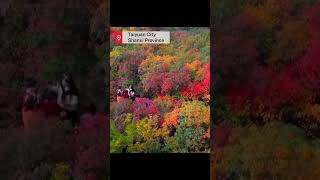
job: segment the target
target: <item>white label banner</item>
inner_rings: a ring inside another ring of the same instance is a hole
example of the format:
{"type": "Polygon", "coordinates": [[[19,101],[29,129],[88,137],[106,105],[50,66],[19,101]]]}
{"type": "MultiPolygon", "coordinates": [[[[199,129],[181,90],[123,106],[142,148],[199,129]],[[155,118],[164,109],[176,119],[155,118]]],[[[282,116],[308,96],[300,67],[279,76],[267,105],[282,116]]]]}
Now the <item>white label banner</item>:
{"type": "Polygon", "coordinates": [[[127,44],[169,44],[170,42],[170,32],[168,31],[123,31],[122,34],[122,43],[127,44]]]}

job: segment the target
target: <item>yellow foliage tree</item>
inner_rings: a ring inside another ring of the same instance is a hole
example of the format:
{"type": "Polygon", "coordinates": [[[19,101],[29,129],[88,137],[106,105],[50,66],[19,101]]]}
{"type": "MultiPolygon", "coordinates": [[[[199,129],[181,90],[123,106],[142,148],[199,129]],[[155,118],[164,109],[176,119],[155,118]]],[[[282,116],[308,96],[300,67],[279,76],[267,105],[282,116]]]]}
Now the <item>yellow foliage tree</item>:
{"type": "Polygon", "coordinates": [[[187,119],[187,124],[189,127],[196,126],[196,127],[200,126],[204,124],[209,126],[210,124],[210,107],[205,105],[205,103],[201,101],[188,101],[190,102],[185,102],[183,103],[181,108],[180,109],[180,114],[179,112],[180,117],[186,117],[187,119]]]}

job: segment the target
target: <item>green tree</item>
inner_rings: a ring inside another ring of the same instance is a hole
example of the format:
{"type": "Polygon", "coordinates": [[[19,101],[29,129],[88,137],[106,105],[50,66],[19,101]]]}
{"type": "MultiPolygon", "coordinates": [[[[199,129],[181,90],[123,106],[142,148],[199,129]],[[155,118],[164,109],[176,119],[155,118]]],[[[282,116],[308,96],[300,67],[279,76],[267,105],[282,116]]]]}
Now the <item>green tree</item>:
{"type": "Polygon", "coordinates": [[[120,153],[124,151],[129,145],[133,144],[133,143],[136,138],[138,133],[137,131],[136,124],[134,124],[133,119],[133,115],[130,113],[128,113],[125,120],[125,129],[123,133],[119,132],[119,131],[116,127],[113,121],[111,121],[110,132],[110,152],[113,153],[120,153]]]}
{"type": "Polygon", "coordinates": [[[203,141],[203,138],[206,132],[206,129],[201,127],[197,128],[192,127],[188,127],[187,122],[188,120],[185,118],[181,119],[180,118],[180,123],[176,131],[174,136],[166,138],[165,142],[165,146],[164,150],[168,152],[183,153],[188,153],[193,152],[191,153],[200,152],[209,152],[210,147],[209,146],[209,142],[207,142],[203,141]]]}

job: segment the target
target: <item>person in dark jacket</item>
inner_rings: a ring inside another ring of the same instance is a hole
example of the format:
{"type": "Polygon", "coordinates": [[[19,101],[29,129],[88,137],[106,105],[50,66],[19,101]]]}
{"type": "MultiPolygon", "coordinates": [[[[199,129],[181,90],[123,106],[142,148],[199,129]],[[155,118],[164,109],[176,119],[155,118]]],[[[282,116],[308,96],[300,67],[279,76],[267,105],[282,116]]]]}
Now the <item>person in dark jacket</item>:
{"type": "Polygon", "coordinates": [[[136,96],[135,95],[135,91],[132,85],[130,85],[128,89],[127,88],[129,99],[132,99],[130,100],[134,101],[136,96]]]}
{"type": "Polygon", "coordinates": [[[57,101],[59,105],[63,110],[61,115],[62,119],[66,119],[71,120],[72,125],[74,126],[78,126],[80,121],[78,109],[79,105],[79,95],[78,88],[77,88],[71,75],[65,74],[64,74],[62,78],[60,86],[58,92],[58,99],[57,101]]]}

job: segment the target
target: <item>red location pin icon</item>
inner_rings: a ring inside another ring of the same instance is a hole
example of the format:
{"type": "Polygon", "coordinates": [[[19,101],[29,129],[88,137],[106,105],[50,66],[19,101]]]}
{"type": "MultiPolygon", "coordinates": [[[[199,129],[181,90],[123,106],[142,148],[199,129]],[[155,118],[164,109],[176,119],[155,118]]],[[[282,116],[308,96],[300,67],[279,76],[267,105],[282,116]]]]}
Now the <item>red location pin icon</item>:
{"type": "Polygon", "coordinates": [[[115,32],[113,33],[113,37],[114,39],[116,44],[121,44],[122,42],[122,32],[115,32]]]}

